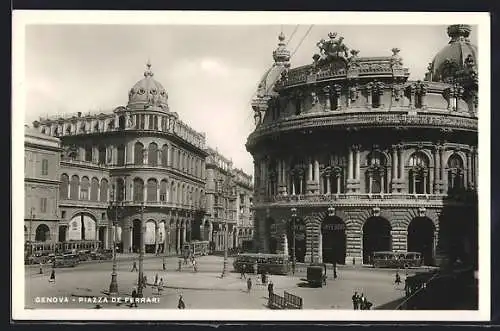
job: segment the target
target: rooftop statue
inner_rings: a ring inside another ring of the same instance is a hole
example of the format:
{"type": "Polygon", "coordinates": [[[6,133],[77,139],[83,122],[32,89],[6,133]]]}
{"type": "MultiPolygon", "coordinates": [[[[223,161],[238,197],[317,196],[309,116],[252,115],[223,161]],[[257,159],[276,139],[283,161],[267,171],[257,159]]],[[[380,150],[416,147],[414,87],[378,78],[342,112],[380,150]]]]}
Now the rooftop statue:
{"type": "Polygon", "coordinates": [[[344,38],[340,37],[336,40],[337,33],[329,33],[329,40],[322,39],[316,44],[320,50],[321,59],[324,60],[329,61],[335,58],[342,58],[347,59],[348,55],[349,48],[343,43],[344,38]]]}

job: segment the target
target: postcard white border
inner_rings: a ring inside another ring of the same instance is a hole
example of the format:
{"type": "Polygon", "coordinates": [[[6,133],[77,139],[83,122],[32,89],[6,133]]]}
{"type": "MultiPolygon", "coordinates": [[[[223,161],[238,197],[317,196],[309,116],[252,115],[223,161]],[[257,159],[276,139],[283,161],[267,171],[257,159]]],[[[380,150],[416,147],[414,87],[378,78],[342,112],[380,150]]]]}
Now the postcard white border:
{"type": "Polygon", "coordinates": [[[490,319],[490,116],[490,13],[441,13],[365,12],[260,12],[154,11],[76,11],[13,11],[12,86],[12,158],[12,218],[13,222],[12,243],[12,318],[16,320],[136,320],[180,320],[271,321],[290,321],[294,320],[329,321],[485,321],[490,319]],[[479,216],[479,311],[379,311],[327,310],[273,311],[267,310],[168,310],[159,309],[139,310],[78,310],[74,309],[28,310],[24,308],[24,276],[23,249],[24,236],[22,224],[24,217],[24,175],[22,171],[24,143],[25,82],[24,78],[25,42],[25,27],[31,24],[88,24],[169,25],[173,24],[196,25],[311,25],[430,25],[469,24],[478,26],[479,78],[479,197],[480,203],[479,216]]]}

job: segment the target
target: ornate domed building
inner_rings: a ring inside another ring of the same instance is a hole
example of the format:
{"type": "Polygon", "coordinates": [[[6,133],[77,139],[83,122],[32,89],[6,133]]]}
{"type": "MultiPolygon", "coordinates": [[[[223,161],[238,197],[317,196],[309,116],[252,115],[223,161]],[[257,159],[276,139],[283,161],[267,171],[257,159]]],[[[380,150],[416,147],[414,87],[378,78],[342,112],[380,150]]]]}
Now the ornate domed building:
{"type": "Polygon", "coordinates": [[[39,132],[60,138],[63,151],[60,167],[60,180],[58,206],[59,213],[58,232],[51,237],[69,245],[65,249],[92,242],[108,248],[113,240],[111,224],[116,223],[116,239],[124,252],[137,252],[140,247],[141,223],[143,228],[146,252],[180,253],[184,243],[196,239],[201,239],[205,216],[204,196],[205,192],[205,159],[208,155],[205,144],[205,134],[197,132],[181,121],[176,113],[169,111],[167,91],[153,76],[149,62],[143,77],[129,91],[128,105],[115,108],[112,112],[97,114],[78,114],[46,118],[34,123],[39,132]]]}
{"type": "Polygon", "coordinates": [[[314,54],[312,64],[290,69],[290,54],[284,44],[284,36],[280,34],[278,47],[273,54],[275,63],[262,79],[253,102],[256,129],[248,136],[246,147],[254,158],[255,172],[254,208],[256,243],[260,252],[292,254],[294,249],[297,260],[306,262],[369,263],[374,251],[421,252],[427,265],[458,261],[477,263],[477,228],[478,224],[476,188],[478,183],[477,124],[477,49],[467,39],[471,30],[466,24],[447,27],[451,42],[434,57],[424,80],[412,81],[397,48],[392,48],[392,55],[376,57],[361,57],[359,50],[350,50],[345,39],[334,32],[318,42],[319,54],[314,54]]]}

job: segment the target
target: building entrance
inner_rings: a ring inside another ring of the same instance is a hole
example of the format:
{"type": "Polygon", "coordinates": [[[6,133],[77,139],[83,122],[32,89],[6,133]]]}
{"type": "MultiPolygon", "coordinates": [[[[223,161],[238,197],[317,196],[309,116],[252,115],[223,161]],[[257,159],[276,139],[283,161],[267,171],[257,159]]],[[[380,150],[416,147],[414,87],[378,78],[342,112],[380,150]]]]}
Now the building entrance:
{"type": "Polygon", "coordinates": [[[337,216],[326,216],[321,226],[322,240],[322,252],[323,262],[328,263],[332,263],[345,264],[346,250],[346,243],[345,224],[341,218],[337,216]]]}
{"type": "Polygon", "coordinates": [[[380,251],[392,251],[391,238],[391,226],[389,221],[382,217],[375,216],[367,219],[363,226],[363,264],[370,264],[373,252],[380,251]]]}
{"type": "Polygon", "coordinates": [[[410,223],[408,228],[407,247],[408,252],[421,252],[423,259],[423,263],[426,265],[434,265],[434,257],[435,253],[434,248],[434,236],[435,228],[433,222],[429,218],[425,217],[415,217],[410,223]]]}

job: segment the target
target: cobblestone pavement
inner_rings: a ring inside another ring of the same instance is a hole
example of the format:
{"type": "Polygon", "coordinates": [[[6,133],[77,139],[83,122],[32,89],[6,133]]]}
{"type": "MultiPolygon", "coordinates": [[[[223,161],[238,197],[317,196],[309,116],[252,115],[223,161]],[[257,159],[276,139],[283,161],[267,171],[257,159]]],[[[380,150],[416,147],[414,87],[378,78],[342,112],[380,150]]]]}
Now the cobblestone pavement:
{"type": "MultiPolygon", "coordinates": [[[[159,295],[156,287],[148,286],[144,291],[144,298],[152,302],[139,304],[139,308],[158,309],[177,309],[178,295],[182,293],[187,308],[196,309],[267,309],[267,287],[254,280],[254,285],[250,293],[247,293],[245,280],[240,279],[240,275],[229,272],[224,278],[220,278],[222,267],[222,258],[209,256],[197,259],[199,272],[194,273],[189,266],[183,266],[183,272],[175,271],[178,259],[173,258],[167,259],[167,272],[161,270],[161,258],[144,260],[144,272],[148,279],[148,283],[152,283],[156,273],[163,279],[166,286],[159,295]]],[[[125,302],[118,304],[105,294],[109,287],[111,270],[111,262],[96,264],[81,264],[74,268],[56,269],[56,283],[49,283],[50,267],[41,275],[31,269],[25,275],[25,308],[61,309],[74,308],[95,308],[97,304],[106,309],[130,309],[125,302]],[[54,302],[62,299],[63,303],[47,302],[50,297],[54,302]],[[93,299],[92,297],[100,298],[101,302],[93,299]]],[[[296,276],[272,276],[275,292],[282,295],[284,291],[303,297],[304,309],[352,309],[351,297],[354,290],[364,294],[376,307],[401,298],[404,293],[402,287],[396,288],[393,283],[395,271],[366,268],[340,267],[338,271],[339,278],[333,280],[330,273],[327,286],[323,288],[310,288],[306,286],[304,270],[299,269],[296,276]]],[[[137,281],[138,272],[131,272],[131,260],[118,262],[119,297],[124,301],[130,294],[137,281]]],[[[231,262],[228,269],[232,269],[231,262]]]]}

